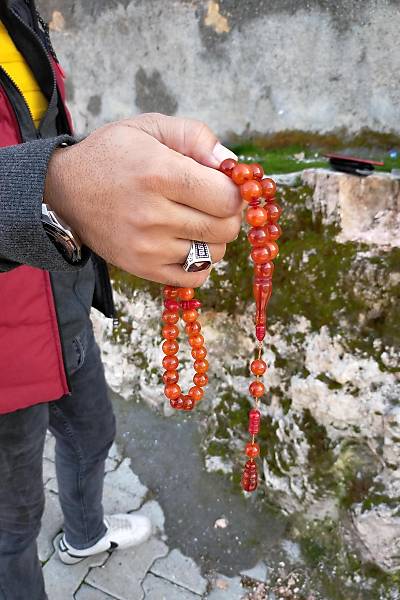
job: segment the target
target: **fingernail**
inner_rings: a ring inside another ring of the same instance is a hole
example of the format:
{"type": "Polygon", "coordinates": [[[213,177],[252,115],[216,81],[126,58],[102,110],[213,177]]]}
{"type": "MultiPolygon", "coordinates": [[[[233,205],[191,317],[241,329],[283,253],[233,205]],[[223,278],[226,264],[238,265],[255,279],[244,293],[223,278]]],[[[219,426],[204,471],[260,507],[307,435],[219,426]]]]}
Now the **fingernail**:
{"type": "Polygon", "coordinates": [[[212,158],[215,159],[215,166],[219,168],[220,165],[225,159],[230,158],[237,160],[238,158],[233,152],[218,142],[215,146],[212,153],[212,158]]]}

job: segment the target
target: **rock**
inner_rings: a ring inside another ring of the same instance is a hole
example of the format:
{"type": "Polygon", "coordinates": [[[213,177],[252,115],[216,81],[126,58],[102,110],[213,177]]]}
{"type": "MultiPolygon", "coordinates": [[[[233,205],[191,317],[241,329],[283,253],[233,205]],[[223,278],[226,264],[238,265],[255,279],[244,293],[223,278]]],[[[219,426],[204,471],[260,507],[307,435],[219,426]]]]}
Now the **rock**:
{"type": "Polygon", "coordinates": [[[147,489],[140,481],[137,475],[134,474],[130,467],[130,460],[125,458],[115,471],[107,473],[105,478],[103,500],[104,509],[107,514],[111,514],[121,512],[128,512],[136,509],[140,507],[147,493],[147,489]]]}
{"type": "Polygon", "coordinates": [[[201,575],[198,565],[189,557],[184,556],[178,549],[174,549],[164,558],[159,559],[151,566],[151,572],[156,575],[164,578],[199,595],[204,594],[207,587],[207,581],[201,575]]]}
{"type": "Polygon", "coordinates": [[[153,575],[149,573],[144,580],[142,585],[145,593],[145,600],[199,600],[200,596],[191,592],[186,589],[173,584],[167,580],[153,575]]]}
{"type": "Polygon", "coordinates": [[[206,596],[207,600],[243,600],[246,593],[242,586],[240,577],[229,578],[218,574],[212,582],[212,589],[208,595],[206,596]]]}

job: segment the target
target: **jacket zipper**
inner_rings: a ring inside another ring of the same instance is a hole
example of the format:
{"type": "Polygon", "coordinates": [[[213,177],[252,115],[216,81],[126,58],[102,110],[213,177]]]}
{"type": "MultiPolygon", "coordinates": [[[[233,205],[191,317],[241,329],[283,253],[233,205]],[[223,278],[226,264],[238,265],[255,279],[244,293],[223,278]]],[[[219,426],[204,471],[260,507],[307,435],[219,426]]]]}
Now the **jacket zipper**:
{"type": "Polygon", "coordinates": [[[4,68],[0,64],[0,82],[2,77],[7,83],[18,95],[18,102],[25,113],[23,116],[28,117],[28,119],[23,119],[25,127],[21,127],[21,119],[17,113],[19,108],[16,104],[16,99],[14,94],[3,84],[4,89],[17,117],[17,120],[20,131],[21,140],[25,141],[26,137],[23,130],[29,128],[32,135],[35,131],[34,139],[41,139],[41,134],[35,127],[32,113],[25,99],[21,90],[14,80],[10,76],[4,68]]]}

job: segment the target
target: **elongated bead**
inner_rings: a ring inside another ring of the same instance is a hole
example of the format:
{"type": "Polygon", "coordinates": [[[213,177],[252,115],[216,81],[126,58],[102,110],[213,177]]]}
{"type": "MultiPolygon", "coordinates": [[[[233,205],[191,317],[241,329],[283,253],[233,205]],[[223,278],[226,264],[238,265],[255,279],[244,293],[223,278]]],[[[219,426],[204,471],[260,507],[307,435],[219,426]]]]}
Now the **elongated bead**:
{"type": "Polygon", "coordinates": [[[241,483],[243,490],[250,492],[254,491],[257,487],[258,483],[258,473],[256,463],[251,459],[246,462],[243,473],[241,483]]]}
{"type": "Polygon", "coordinates": [[[180,307],[179,303],[175,300],[172,300],[168,299],[164,301],[164,305],[165,307],[168,311],[172,311],[174,312],[179,311],[180,307]]]}
{"type": "Polygon", "coordinates": [[[249,426],[248,430],[251,435],[255,435],[259,432],[260,426],[261,414],[259,410],[253,408],[249,412],[249,426]]]}

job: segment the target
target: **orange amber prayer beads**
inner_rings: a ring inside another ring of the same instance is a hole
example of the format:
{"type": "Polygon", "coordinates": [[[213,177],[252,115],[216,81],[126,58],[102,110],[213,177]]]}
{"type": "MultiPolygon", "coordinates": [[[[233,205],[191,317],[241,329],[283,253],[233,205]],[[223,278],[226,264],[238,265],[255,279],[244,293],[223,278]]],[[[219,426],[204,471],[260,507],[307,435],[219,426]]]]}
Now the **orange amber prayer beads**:
{"type": "MultiPolygon", "coordinates": [[[[250,228],[247,236],[251,246],[251,258],[254,264],[253,292],[256,304],[255,319],[255,334],[258,341],[257,358],[252,361],[250,367],[251,373],[257,378],[249,384],[249,391],[255,402],[255,406],[249,411],[249,423],[248,430],[252,438],[246,445],[245,452],[248,458],[244,468],[241,483],[244,490],[250,492],[256,490],[258,483],[258,473],[255,459],[260,453],[259,445],[254,440],[260,429],[261,414],[259,407],[261,400],[265,393],[265,387],[260,379],[267,370],[267,365],[262,358],[262,344],[266,334],[267,318],[267,306],[272,293],[273,260],[277,257],[279,249],[276,243],[281,234],[281,229],[277,223],[282,211],[275,201],[276,185],[272,179],[264,177],[263,167],[256,163],[251,165],[241,164],[232,158],[221,162],[220,170],[239,186],[241,196],[249,205],[246,212],[246,220],[250,228]]],[[[194,406],[203,396],[203,388],[208,382],[207,372],[209,364],[206,359],[207,351],[205,347],[197,312],[202,304],[194,298],[194,290],[190,288],[178,288],[167,285],[164,289],[163,335],[164,341],[162,346],[165,356],[163,360],[165,393],[174,409],[192,410],[194,406]],[[186,324],[185,328],[192,351],[195,374],[193,378],[194,386],[190,388],[188,395],[183,394],[178,384],[179,376],[177,369],[179,362],[176,356],[179,349],[177,339],[179,332],[177,325],[179,318],[179,311],[182,311],[181,317],[186,324]]]]}

